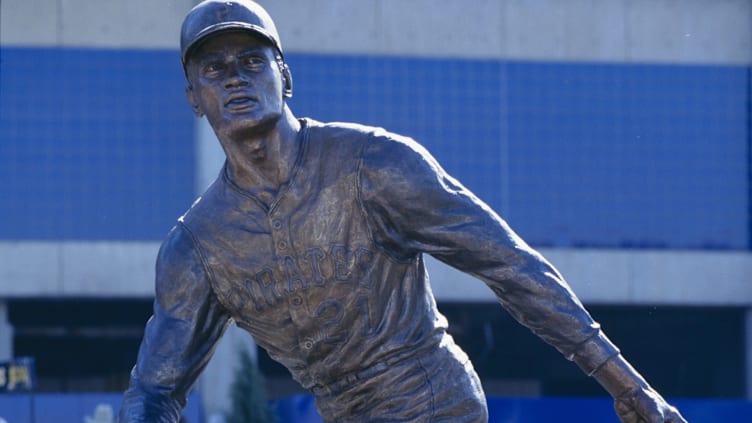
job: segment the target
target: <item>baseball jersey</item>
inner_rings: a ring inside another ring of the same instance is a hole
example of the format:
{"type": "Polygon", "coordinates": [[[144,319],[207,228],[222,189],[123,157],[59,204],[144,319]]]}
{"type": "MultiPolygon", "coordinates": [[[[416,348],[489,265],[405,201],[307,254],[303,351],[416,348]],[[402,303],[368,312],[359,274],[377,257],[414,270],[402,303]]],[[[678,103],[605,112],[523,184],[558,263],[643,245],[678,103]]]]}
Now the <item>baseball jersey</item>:
{"type": "Polygon", "coordinates": [[[516,319],[591,374],[616,351],[555,269],[516,235],[496,213],[443,170],[434,158],[414,140],[372,127],[301,119],[298,154],[290,178],[268,206],[234,184],[224,168],[216,180],[181,218],[165,240],[158,254],[154,314],[148,323],[123,406],[122,421],[176,421],[188,391],[208,361],[226,326],[232,321],[249,332],[270,357],[284,365],[298,383],[316,396],[318,410],[326,421],[396,421],[478,421],[486,421],[485,399],[473,367],[447,332],[447,320],[438,312],[422,257],[426,253],[485,282],[503,306],[516,319]]]}

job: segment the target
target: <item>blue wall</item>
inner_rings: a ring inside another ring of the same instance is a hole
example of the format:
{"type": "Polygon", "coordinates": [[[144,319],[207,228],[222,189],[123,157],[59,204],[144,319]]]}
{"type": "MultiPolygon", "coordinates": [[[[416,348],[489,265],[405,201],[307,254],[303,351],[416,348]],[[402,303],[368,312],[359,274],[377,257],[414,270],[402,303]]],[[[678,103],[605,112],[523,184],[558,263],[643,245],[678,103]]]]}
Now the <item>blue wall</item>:
{"type": "MultiPolygon", "coordinates": [[[[750,71],[749,67],[678,65],[510,62],[494,60],[429,59],[389,57],[310,55],[290,53],[288,57],[295,81],[295,97],[290,101],[296,114],[323,120],[355,121],[382,126],[413,137],[426,145],[446,168],[502,214],[523,237],[536,246],[749,249],[750,245],[750,71]]],[[[192,200],[194,171],[193,121],[183,95],[184,82],[176,51],[3,48],[0,94],[0,199],[0,239],[159,240],[192,200]]]]}
{"type": "Polygon", "coordinates": [[[414,137],[427,146],[450,171],[498,211],[530,242],[538,246],[700,248],[747,249],[749,245],[749,209],[750,69],[742,67],[548,63],[391,58],[299,56],[289,58],[296,83],[295,110],[324,120],[352,120],[373,123],[414,137]]]}
{"type": "Polygon", "coordinates": [[[0,199],[0,239],[63,240],[136,240],[159,239],[169,230],[176,218],[192,202],[194,195],[194,172],[193,117],[185,102],[180,66],[173,52],[151,51],[3,48],[0,52],[0,199]]]}
{"type": "MultiPolygon", "coordinates": [[[[544,398],[488,397],[489,422],[498,423],[618,423],[619,421],[613,410],[613,401],[609,398],[592,397],[544,398]]],[[[693,423],[714,423],[732,421],[746,421],[744,415],[749,417],[752,412],[752,402],[740,400],[718,400],[670,399],[671,403],[676,406],[687,420],[693,423]]],[[[281,423],[322,423],[321,417],[317,414],[313,398],[306,395],[296,395],[276,401],[277,415],[281,423]]]]}
{"type": "MultiPolygon", "coordinates": [[[[554,421],[561,423],[617,423],[618,419],[613,411],[612,401],[608,398],[586,398],[582,397],[560,398],[534,398],[490,397],[488,401],[490,422],[517,423],[548,423],[554,421]]],[[[82,422],[86,416],[92,416],[97,404],[110,404],[115,412],[119,411],[122,394],[38,394],[34,396],[27,394],[0,394],[0,416],[10,423],[39,423],[82,422]]],[[[687,420],[696,423],[743,422],[752,412],[752,402],[740,400],[671,399],[671,403],[677,406],[687,420]]],[[[295,395],[273,402],[280,423],[322,423],[312,397],[307,395],[295,395]]],[[[191,423],[199,423],[203,421],[199,395],[193,393],[188,400],[188,405],[183,414],[191,423]]]]}
{"type": "MultiPolygon", "coordinates": [[[[50,393],[32,394],[0,394],[0,417],[9,423],[74,423],[85,422],[86,417],[92,418],[97,405],[103,404],[111,406],[116,416],[119,411],[123,393],[54,394],[50,393]]],[[[188,398],[187,405],[182,414],[191,423],[199,423],[203,421],[203,413],[200,396],[194,392],[188,398]]]]}

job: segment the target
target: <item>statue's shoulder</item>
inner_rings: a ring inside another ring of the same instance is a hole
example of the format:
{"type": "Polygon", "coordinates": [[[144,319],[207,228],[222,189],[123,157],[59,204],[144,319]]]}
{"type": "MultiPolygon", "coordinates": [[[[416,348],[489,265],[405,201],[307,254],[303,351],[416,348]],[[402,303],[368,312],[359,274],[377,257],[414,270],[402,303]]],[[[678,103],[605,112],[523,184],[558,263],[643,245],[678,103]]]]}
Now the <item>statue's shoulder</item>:
{"type": "Polygon", "coordinates": [[[360,148],[365,144],[373,142],[389,134],[384,128],[356,123],[350,122],[328,122],[324,123],[313,120],[307,119],[305,127],[307,134],[308,142],[316,146],[322,146],[334,148],[360,148]]]}
{"type": "Polygon", "coordinates": [[[232,207],[232,202],[235,196],[231,195],[227,192],[231,189],[223,171],[211,185],[199,196],[194,201],[190,207],[177,221],[192,232],[201,232],[202,228],[226,213],[227,210],[232,207]]]}

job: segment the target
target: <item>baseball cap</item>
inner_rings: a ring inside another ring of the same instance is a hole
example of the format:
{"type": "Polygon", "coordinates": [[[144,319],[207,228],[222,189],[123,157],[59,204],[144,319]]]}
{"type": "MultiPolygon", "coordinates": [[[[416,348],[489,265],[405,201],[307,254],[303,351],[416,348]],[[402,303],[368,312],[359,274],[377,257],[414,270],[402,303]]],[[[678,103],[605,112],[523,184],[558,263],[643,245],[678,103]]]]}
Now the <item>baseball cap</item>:
{"type": "Polygon", "coordinates": [[[181,61],[184,67],[191,52],[203,41],[209,36],[223,31],[234,30],[243,30],[251,32],[270,42],[280,55],[284,58],[276,27],[271,17],[262,6],[250,0],[233,0],[229,1],[215,0],[205,0],[194,7],[186,16],[182,24],[180,44],[181,50],[181,61]]]}

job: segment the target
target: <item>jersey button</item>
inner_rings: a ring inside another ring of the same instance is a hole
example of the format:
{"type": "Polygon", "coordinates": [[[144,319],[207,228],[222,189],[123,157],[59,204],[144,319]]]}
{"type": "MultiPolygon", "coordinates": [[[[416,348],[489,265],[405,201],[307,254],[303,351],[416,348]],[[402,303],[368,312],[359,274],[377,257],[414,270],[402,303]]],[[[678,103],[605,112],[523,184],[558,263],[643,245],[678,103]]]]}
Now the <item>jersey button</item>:
{"type": "Polygon", "coordinates": [[[294,306],[298,307],[302,305],[303,301],[302,297],[296,295],[291,298],[291,304],[294,306]]]}
{"type": "Polygon", "coordinates": [[[275,229],[281,229],[283,224],[282,225],[282,221],[278,219],[274,219],[272,222],[272,227],[275,229]]]}
{"type": "Polygon", "coordinates": [[[278,246],[279,249],[282,250],[286,250],[288,245],[286,241],[279,241],[278,246]]]}
{"type": "Polygon", "coordinates": [[[309,350],[313,348],[314,344],[314,340],[310,338],[306,338],[303,342],[302,344],[302,348],[309,350]]]}

